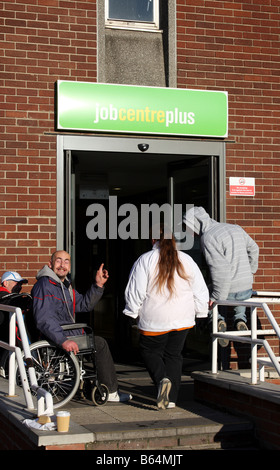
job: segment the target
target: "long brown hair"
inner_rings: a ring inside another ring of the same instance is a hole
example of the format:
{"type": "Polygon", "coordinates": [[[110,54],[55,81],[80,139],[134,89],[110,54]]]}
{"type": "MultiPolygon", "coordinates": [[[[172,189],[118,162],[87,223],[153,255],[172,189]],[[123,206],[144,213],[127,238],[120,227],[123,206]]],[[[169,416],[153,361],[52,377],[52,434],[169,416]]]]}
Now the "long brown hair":
{"type": "Polygon", "coordinates": [[[168,238],[166,236],[165,228],[162,224],[160,227],[160,236],[158,241],[159,245],[159,254],[158,269],[158,273],[155,279],[153,287],[157,286],[157,291],[160,293],[165,285],[169,291],[171,297],[175,294],[174,275],[176,271],[181,278],[188,280],[188,277],[182,264],[178,257],[178,253],[175,240],[173,234],[169,233],[168,238]]]}

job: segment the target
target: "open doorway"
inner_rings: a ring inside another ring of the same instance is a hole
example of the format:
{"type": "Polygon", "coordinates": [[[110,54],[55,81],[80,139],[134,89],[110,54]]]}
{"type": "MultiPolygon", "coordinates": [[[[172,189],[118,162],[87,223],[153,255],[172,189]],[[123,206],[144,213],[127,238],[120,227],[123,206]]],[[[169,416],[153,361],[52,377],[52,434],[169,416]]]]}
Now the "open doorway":
{"type": "MultiPolygon", "coordinates": [[[[124,240],[120,238],[90,239],[87,233],[87,227],[91,219],[86,213],[89,206],[102,206],[106,212],[108,220],[110,208],[109,197],[115,196],[118,207],[127,204],[133,204],[140,212],[142,205],[173,203],[185,205],[190,204],[202,206],[212,214],[213,210],[211,194],[213,190],[213,166],[212,157],[202,157],[147,154],[143,155],[125,153],[121,156],[113,153],[72,152],[72,171],[75,183],[75,224],[74,229],[75,237],[75,286],[79,292],[84,292],[89,288],[99,264],[104,263],[110,275],[104,296],[97,306],[90,320],[94,327],[96,333],[106,338],[115,354],[123,356],[128,348],[131,352],[136,347],[137,339],[126,318],[122,313],[124,306],[124,292],[131,267],[137,258],[143,253],[151,249],[150,241],[146,238],[130,239],[124,240]]],[[[207,278],[207,271],[199,247],[196,243],[190,253],[200,266],[207,278]]]]}
{"type": "MultiPolygon", "coordinates": [[[[64,182],[64,190],[58,185],[58,212],[57,227],[58,249],[65,249],[71,252],[72,260],[72,272],[74,287],[83,294],[90,285],[100,264],[104,263],[109,272],[110,277],[103,297],[96,307],[91,317],[79,318],[92,324],[96,333],[106,338],[116,360],[125,360],[129,354],[130,360],[137,349],[137,335],[127,322],[127,318],[122,313],[124,306],[124,292],[130,270],[135,260],[143,253],[151,248],[149,240],[141,238],[124,240],[119,238],[90,239],[87,234],[87,227],[92,217],[86,214],[88,207],[94,204],[100,204],[108,214],[109,208],[109,200],[113,195],[117,200],[117,207],[130,203],[139,209],[144,204],[188,204],[201,205],[217,220],[223,220],[224,176],[224,142],[205,142],[158,140],[148,139],[150,149],[146,152],[139,151],[139,138],[112,138],[77,136],[58,136],[58,176],[62,175],[64,182]]],[[[189,254],[196,260],[207,281],[207,271],[198,246],[196,242],[189,254]]],[[[193,342],[188,339],[191,349],[203,349],[206,344],[200,344],[194,333],[193,342]]]]}

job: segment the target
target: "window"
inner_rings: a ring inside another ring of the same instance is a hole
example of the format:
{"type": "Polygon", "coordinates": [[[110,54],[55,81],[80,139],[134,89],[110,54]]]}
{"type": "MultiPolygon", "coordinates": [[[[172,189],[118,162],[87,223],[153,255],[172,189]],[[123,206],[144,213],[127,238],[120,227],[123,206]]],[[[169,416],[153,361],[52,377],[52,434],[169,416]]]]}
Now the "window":
{"type": "Polygon", "coordinates": [[[151,30],[155,29],[158,30],[159,26],[159,0],[105,0],[105,4],[106,26],[133,29],[147,29],[151,30]]]}

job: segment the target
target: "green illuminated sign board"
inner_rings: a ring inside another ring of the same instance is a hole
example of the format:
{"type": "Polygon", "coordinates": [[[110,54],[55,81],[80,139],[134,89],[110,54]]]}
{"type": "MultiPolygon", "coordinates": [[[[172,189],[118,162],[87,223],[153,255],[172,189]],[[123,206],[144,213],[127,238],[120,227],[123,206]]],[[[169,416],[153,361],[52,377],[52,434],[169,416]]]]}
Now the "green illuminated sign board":
{"type": "Polygon", "coordinates": [[[187,89],[163,88],[123,85],[62,81],[57,82],[57,129],[62,130],[95,131],[104,132],[154,134],[214,137],[227,137],[228,127],[228,107],[227,92],[221,91],[210,91],[187,89]]]}

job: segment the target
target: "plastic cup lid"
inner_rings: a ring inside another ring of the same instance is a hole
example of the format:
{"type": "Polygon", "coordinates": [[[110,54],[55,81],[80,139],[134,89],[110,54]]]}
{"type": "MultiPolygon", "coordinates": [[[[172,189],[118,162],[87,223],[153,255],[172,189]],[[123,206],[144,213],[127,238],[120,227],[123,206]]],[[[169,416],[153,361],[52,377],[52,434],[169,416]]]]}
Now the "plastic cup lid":
{"type": "Polygon", "coordinates": [[[70,414],[70,412],[68,411],[59,411],[55,414],[58,416],[63,416],[61,417],[65,416],[69,416],[70,414]]]}

